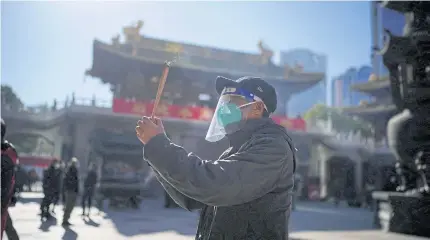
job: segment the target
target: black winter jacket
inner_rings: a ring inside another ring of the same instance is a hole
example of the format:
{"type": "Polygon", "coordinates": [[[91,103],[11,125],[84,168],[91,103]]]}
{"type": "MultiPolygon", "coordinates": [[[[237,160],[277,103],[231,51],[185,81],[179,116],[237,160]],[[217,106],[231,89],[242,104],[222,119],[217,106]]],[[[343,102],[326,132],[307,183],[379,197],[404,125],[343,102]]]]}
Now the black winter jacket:
{"type": "Polygon", "coordinates": [[[191,198],[203,204],[196,238],[198,240],[281,240],[288,239],[288,224],[290,213],[292,193],[294,183],[293,174],[295,167],[295,149],[290,138],[284,129],[268,118],[245,121],[242,130],[229,136],[230,146],[217,160],[203,160],[174,144],[164,135],[155,136],[144,146],[144,156],[153,168],[158,179],[169,194],[181,207],[187,208],[186,202],[187,198],[191,198]]]}
{"type": "Polygon", "coordinates": [[[65,191],[73,192],[78,193],[79,191],[79,181],[78,170],[75,166],[71,165],[67,170],[63,181],[63,186],[65,191]]]}

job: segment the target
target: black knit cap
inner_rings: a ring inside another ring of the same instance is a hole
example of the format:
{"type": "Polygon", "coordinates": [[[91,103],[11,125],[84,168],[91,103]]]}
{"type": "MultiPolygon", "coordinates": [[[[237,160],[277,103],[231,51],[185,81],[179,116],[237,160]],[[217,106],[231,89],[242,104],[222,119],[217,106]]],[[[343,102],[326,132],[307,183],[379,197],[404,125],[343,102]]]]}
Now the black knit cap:
{"type": "Polygon", "coordinates": [[[263,101],[266,106],[269,113],[273,113],[276,109],[277,105],[277,97],[275,89],[273,86],[264,80],[258,77],[251,77],[247,76],[234,80],[220,76],[218,76],[216,80],[216,90],[218,94],[221,94],[225,87],[233,87],[243,89],[248,91],[259,97],[263,101]]]}

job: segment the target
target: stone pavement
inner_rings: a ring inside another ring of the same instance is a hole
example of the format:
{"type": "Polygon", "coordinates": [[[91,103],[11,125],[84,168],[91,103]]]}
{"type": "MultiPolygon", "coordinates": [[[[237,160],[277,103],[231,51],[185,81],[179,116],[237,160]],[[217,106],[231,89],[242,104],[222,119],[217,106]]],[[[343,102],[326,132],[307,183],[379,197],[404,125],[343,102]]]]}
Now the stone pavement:
{"type": "MultiPolygon", "coordinates": [[[[10,208],[11,215],[21,240],[32,240],[36,239],[53,240],[97,239],[108,240],[137,239],[166,240],[193,240],[199,215],[195,212],[189,212],[179,209],[163,209],[162,200],[145,200],[141,209],[137,210],[126,209],[116,210],[106,209],[106,212],[99,214],[94,208],[91,219],[81,217],[81,207],[76,207],[69,222],[74,225],[67,229],[61,227],[62,213],[61,205],[56,208],[57,220],[49,221],[42,224],[39,219],[39,204],[42,193],[23,193],[23,199],[14,207],[10,208]]],[[[338,208],[326,203],[305,203],[297,204],[297,211],[292,212],[290,227],[292,239],[323,240],[341,239],[342,240],[373,239],[377,240],[388,239],[392,240],[403,239],[408,240],[395,235],[390,235],[377,231],[369,231],[372,226],[372,213],[368,210],[343,207],[338,208]]]]}
{"type": "Polygon", "coordinates": [[[361,231],[336,231],[314,232],[308,232],[296,233],[292,234],[291,238],[295,240],[331,240],[335,239],[344,240],[425,240],[430,238],[418,237],[414,236],[399,234],[389,233],[385,233],[381,231],[375,230],[365,230],[361,231]]]}
{"type": "Polygon", "coordinates": [[[178,209],[166,209],[162,208],[162,202],[148,199],[141,210],[109,210],[105,213],[99,214],[94,208],[91,219],[81,217],[81,207],[76,207],[73,212],[70,221],[73,225],[67,229],[61,227],[62,215],[61,205],[56,208],[56,220],[48,221],[41,223],[39,219],[39,205],[41,194],[33,193],[24,193],[24,198],[14,207],[10,208],[10,213],[14,222],[15,227],[19,235],[21,240],[31,240],[35,239],[54,240],[65,239],[63,240],[88,239],[121,240],[123,239],[184,240],[194,239],[195,230],[197,225],[197,213],[191,213],[178,209]],[[135,213],[139,211],[140,215],[135,213]]]}

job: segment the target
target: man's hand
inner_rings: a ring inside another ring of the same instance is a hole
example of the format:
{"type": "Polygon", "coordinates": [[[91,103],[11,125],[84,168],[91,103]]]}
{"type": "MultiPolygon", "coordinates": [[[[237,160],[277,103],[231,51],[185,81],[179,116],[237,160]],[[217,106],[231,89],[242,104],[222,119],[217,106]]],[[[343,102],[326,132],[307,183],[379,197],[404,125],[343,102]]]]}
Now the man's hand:
{"type": "Polygon", "coordinates": [[[139,140],[144,144],[146,144],[150,139],[159,134],[164,133],[165,133],[164,127],[160,119],[158,118],[152,118],[144,116],[142,119],[137,122],[136,130],[136,134],[139,140]]]}

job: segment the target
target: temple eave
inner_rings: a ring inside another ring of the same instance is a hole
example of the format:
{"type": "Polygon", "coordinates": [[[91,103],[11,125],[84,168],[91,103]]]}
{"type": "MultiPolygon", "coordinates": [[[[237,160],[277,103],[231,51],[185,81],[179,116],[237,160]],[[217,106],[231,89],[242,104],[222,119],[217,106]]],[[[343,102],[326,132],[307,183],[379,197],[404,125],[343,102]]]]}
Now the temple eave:
{"type": "MultiPolygon", "coordinates": [[[[159,75],[164,62],[160,60],[139,55],[135,56],[131,54],[121,51],[110,45],[94,40],[93,61],[93,65],[91,69],[87,71],[87,75],[101,79],[103,83],[116,84],[122,82],[125,74],[136,69],[136,66],[142,67],[142,64],[154,65],[148,71],[154,71],[155,76],[159,75]]],[[[304,73],[293,71],[292,70],[287,79],[286,77],[279,75],[263,74],[259,75],[269,81],[277,82],[281,84],[287,83],[292,88],[298,90],[292,92],[299,92],[307,89],[311,87],[324,79],[325,75],[324,73],[304,73]]],[[[211,68],[202,66],[198,66],[188,63],[180,61],[170,68],[173,75],[174,69],[182,71],[195,71],[203,73],[207,73],[215,78],[218,75],[222,75],[228,77],[237,78],[243,76],[255,76],[255,73],[218,68],[211,68]]]]}
{"type": "Polygon", "coordinates": [[[365,93],[366,93],[379,90],[380,89],[388,89],[390,88],[390,84],[389,80],[384,81],[378,80],[374,81],[370,81],[365,83],[353,84],[351,87],[352,90],[359,91],[365,93]]]}
{"type": "Polygon", "coordinates": [[[393,105],[378,105],[374,106],[364,106],[352,107],[342,108],[341,111],[347,115],[356,116],[363,118],[371,118],[380,116],[384,115],[390,115],[395,113],[396,109],[397,108],[393,105]]]}

